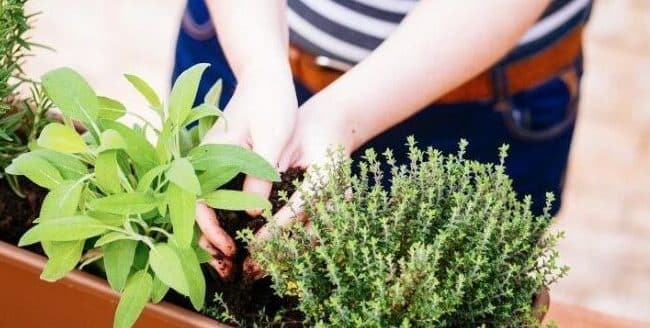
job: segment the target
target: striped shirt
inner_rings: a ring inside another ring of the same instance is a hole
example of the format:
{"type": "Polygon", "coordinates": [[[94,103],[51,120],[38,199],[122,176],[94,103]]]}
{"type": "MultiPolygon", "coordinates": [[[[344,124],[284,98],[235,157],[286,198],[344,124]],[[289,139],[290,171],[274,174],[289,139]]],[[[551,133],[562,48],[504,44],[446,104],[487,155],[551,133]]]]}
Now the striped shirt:
{"type": "MultiPolygon", "coordinates": [[[[293,43],[313,54],[325,56],[350,64],[358,63],[383,42],[394,31],[401,21],[417,3],[417,0],[288,0],[288,21],[290,29],[290,38],[293,43]]],[[[572,28],[586,20],[591,8],[592,0],[553,0],[535,25],[531,27],[518,43],[517,47],[510,52],[510,58],[523,56],[542,48],[563,35],[572,28]]]]}
{"type": "MultiPolygon", "coordinates": [[[[288,0],[287,18],[290,30],[290,39],[292,43],[316,55],[325,56],[342,62],[349,65],[354,65],[363,59],[389,37],[402,20],[417,3],[417,0],[288,0]]],[[[573,28],[587,20],[591,10],[593,0],[553,0],[537,22],[533,25],[504,59],[504,61],[515,60],[540,50],[562,37],[573,28]]],[[[209,40],[216,35],[202,0],[189,0],[182,24],[184,31],[197,40],[209,40]]]]}

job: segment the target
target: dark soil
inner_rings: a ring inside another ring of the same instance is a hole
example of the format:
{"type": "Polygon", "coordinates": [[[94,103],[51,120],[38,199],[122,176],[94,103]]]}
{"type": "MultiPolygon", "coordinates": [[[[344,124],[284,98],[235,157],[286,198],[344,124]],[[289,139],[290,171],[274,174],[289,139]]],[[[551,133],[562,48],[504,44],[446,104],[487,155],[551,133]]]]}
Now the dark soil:
{"type": "MultiPolygon", "coordinates": [[[[0,240],[16,245],[21,237],[33,224],[33,220],[38,216],[41,204],[47,192],[48,191],[36,185],[25,179],[20,178],[20,190],[26,196],[22,198],[15,194],[9,185],[6,179],[0,179],[0,240]]],[[[27,248],[38,253],[43,254],[42,250],[38,244],[27,248]]]]}
{"type": "MultiPolygon", "coordinates": [[[[208,268],[207,295],[208,299],[206,307],[215,309],[217,313],[223,312],[222,306],[214,302],[213,297],[216,293],[222,294],[222,299],[230,312],[242,326],[250,326],[254,323],[264,326],[302,327],[303,315],[296,309],[297,303],[296,299],[278,297],[271,286],[270,278],[264,278],[251,284],[242,273],[242,265],[245,258],[249,255],[245,243],[236,238],[237,232],[244,229],[258,230],[266,223],[266,219],[262,217],[252,218],[244,212],[239,212],[216,210],[222,226],[236,241],[237,251],[233,265],[234,270],[232,279],[225,281],[220,278],[212,268],[208,268]],[[272,324],[268,323],[277,315],[281,313],[282,321],[272,324]]],[[[290,169],[282,174],[280,182],[274,183],[270,198],[273,208],[273,213],[286,204],[279,199],[279,191],[285,191],[289,197],[296,189],[292,181],[303,179],[303,169],[290,169]]],[[[227,189],[241,189],[244,176],[239,176],[223,188],[227,189]]],[[[192,307],[184,297],[171,297],[175,303],[181,303],[189,308],[192,307]]]]}

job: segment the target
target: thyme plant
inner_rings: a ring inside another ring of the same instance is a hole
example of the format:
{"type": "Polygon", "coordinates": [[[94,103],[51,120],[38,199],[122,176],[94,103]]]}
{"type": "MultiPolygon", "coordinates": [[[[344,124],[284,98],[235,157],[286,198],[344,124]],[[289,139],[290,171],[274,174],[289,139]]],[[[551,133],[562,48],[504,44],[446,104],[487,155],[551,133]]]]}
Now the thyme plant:
{"type": "Polygon", "coordinates": [[[123,294],[116,311],[114,327],[128,327],[133,325],[146,303],[161,301],[170,288],[189,297],[197,311],[204,306],[206,285],[200,265],[211,257],[197,245],[198,230],[195,226],[195,206],[197,201],[202,201],[215,208],[234,210],[257,208],[269,213],[270,203],[257,195],[240,191],[218,189],[240,172],[276,182],[280,178],[274,168],[255,153],[238,146],[199,143],[207,129],[221,113],[217,107],[221,84],[217,83],[205,97],[203,104],[193,108],[200,78],[208,64],[198,64],[181,74],[172,88],[168,103],[163,104],[151,87],[138,77],[130,75],[125,76],[144,96],[160,119],[160,129],[148,123],[131,127],[115,121],[126,113],[126,108],[116,100],[97,95],[79,74],[68,68],[55,69],[41,77],[46,93],[63,113],[63,123],[50,123],[45,127],[30,151],[17,157],[7,170],[13,174],[22,174],[35,183],[49,190],[41,209],[37,224],[22,236],[19,247],[40,242],[49,258],[41,278],[50,281],[60,279],[78,264],[84,253],[82,266],[101,259],[110,287],[123,294]],[[82,136],[73,128],[73,119],[83,123],[89,131],[82,136]],[[154,134],[157,141],[153,145],[147,140],[146,134],[154,134]]]}
{"type": "MultiPolygon", "coordinates": [[[[322,327],[521,327],[538,326],[532,307],[533,295],[566,273],[567,268],[557,264],[557,243],[560,233],[545,234],[551,221],[549,213],[536,217],[530,212],[531,198],[518,199],[504,170],[507,147],[501,148],[501,164],[484,164],[463,158],[466,144],[461,142],[458,154],[446,156],[434,149],[420,150],[412,138],[408,140],[410,164],[398,166],[390,151],[385,151],[383,160],[373,151],[368,151],[359,166],[360,174],[353,174],[350,161],[334,160],[307,176],[307,185],[321,186],[313,190],[303,189],[306,213],[310,224],[297,223],[281,230],[276,227],[271,240],[261,243],[249,235],[245,236],[252,244],[254,257],[269,273],[279,294],[296,297],[307,324],[322,327]],[[381,162],[389,167],[392,186],[388,191],[381,184],[386,178],[381,162]]],[[[548,194],[547,209],[554,199],[548,194]]]]}

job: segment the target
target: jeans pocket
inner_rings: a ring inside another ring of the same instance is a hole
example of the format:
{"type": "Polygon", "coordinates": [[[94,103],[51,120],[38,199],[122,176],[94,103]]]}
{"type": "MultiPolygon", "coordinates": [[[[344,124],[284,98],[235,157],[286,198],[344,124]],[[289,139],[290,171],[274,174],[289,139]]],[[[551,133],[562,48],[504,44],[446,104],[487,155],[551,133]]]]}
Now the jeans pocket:
{"type": "Polygon", "coordinates": [[[502,112],[503,123],[513,138],[533,142],[540,142],[557,137],[573,127],[576,119],[579,95],[579,84],[580,76],[575,68],[572,68],[551,79],[539,86],[523,92],[512,97],[510,102],[502,112]]]}

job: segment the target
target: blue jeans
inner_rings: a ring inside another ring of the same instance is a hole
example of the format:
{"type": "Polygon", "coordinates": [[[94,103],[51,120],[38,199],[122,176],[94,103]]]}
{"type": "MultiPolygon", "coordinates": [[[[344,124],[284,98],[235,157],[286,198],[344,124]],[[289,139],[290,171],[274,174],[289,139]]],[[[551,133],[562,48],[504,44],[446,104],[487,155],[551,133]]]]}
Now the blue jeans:
{"type": "MultiPolygon", "coordinates": [[[[573,66],[567,68],[566,72],[550,79],[538,86],[516,94],[509,94],[507,89],[491,101],[444,105],[432,104],[405,121],[395,126],[374,138],[356,152],[352,157],[358,157],[368,146],[380,151],[392,147],[398,161],[406,161],[406,136],[413,135],[421,147],[431,146],[446,153],[457,153],[459,139],[463,138],[469,141],[466,157],[485,162],[498,162],[498,148],[503,144],[511,145],[505,169],[513,181],[513,186],[518,195],[531,195],[533,199],[533,211],[538,214],[542,212],[546,192],[553,192],[557,198],[552,207],[553,215],[559,210],[567,163],[575,123],[579,94],[579,83],[582,72],[582,60],[578,57],[573,66]]],[[[211,64],[204,75],[197,99],[201,99],[213,83],[220,77],[223,81],[223,92],[220,105],[223,109],[231,97],[236,85],[236,81],[215,36],[201,40],[194,38],[181,28],[177,43],[173,81],[184,70],[197,63],[206,62],[211,64]]],[[[313,95],[299,81],[295,81],[298,100],[301,105],[313,95]]],[[[496,84],[505,85],[502,74],[493,74],[496,84]]],[[[198,20],[208,19],[198,12],[193,13],[198,20]]],[[[493,72],[499,73],[499,67],[494,67],[493,72]]]]}

